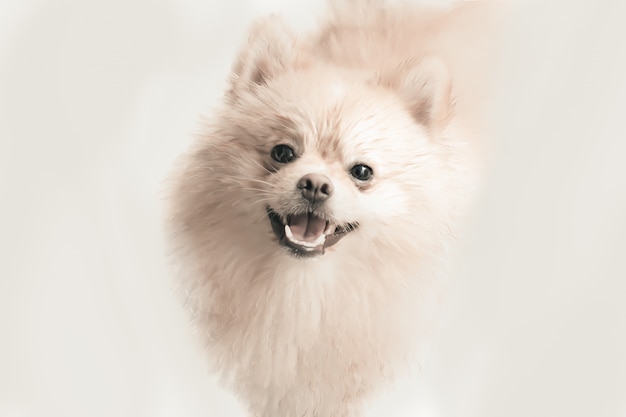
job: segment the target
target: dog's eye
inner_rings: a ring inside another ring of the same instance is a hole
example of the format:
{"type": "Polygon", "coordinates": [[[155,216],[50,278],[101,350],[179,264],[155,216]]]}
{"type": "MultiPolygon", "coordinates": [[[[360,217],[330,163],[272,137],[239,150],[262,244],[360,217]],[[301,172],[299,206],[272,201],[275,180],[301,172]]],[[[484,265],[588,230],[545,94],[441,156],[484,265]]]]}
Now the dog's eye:
{"type": "Polygon", "coordinates": [[[373,174],[373,170],[369,166],[362,164],[355,164],[350,170],[350,174],[356,179],[360,181],[368,181],[372,178],[373,174]]]}
{"type": "Polygon", "coordinates": [[[271,149],[271,157],[276,161],[282,163],[288,163],[293,161],[296,157],[292,148],[284,144],[280,144],[271,149]]]}

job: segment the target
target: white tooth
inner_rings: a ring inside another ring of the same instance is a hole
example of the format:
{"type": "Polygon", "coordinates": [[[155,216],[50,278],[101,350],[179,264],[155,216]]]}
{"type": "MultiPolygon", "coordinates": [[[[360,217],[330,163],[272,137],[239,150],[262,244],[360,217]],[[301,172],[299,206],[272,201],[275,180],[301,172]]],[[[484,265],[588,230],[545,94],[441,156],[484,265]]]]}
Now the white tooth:
{"type": "Polygon", "coordinates": [[[293,242],[294,240],[292,232],[289,226],[290,225],[285,225],[285,232],[287,239],[293,242]]]}
{"type": "Polygon", "coordinates": [[[322,245],[325,241],[325,235],[321,234],[314,242],[306,242],[300,241],[294,242],[308,249],[314,249],[318,246],[322,245]]]}
{"type": "Polygon", "coordinates": [[[333,233],[334,233],[335,227],[335,225],[329,222],[329,223],[324,231],[324,235],[329,235],[333,233]]]}
{"type": "Polygon", "coordinates": [[[311,245],[315,247],[321,245],[325,242],[325,238],[326,238],[325,234],[321,234],[311,245]]]}

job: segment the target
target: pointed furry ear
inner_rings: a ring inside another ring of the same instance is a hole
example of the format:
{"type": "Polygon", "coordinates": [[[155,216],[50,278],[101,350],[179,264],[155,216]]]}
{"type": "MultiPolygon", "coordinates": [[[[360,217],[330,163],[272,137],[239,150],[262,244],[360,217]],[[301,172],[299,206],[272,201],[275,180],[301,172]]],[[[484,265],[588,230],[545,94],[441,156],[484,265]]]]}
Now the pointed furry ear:
{"type": "Polygon", "coordinates": [[[246,45],[242,49],[233,68],[230,83],[230,96],[237,97],[243,90],[249,90],[257,85],[263,85],[270,79],[278,74],[295,65],[298,58],[297,38],[280,17],[274,15],[256,21],[251,27],[246,45]]]}
{"type": "Polygon", "coordinates": [[[417,62],[407,62],[398,72],[403,75],[394,83],[400,95],[405,99],[414,118],[434,133],[438,133],[444,128],[454,112],[454,107],[451,84],[451,76],[447,65],[440,59],[428,55],[417,62]]]}

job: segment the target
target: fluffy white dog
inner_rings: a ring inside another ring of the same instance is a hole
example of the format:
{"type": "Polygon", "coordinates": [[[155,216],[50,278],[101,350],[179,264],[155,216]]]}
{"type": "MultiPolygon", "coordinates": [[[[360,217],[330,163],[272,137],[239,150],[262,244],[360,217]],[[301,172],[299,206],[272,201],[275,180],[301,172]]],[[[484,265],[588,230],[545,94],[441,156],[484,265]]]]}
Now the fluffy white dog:
{"type": "Polygon", "coordinates": [[[473,2],[441,9],[349,2],[333,7],[318,31],[298,37],[277,16],[257,21],[234,66],[224,104],[174,173],[171,197],[171,234],[183,269],[183,284],[197,324],[218,372],[254,415],[265,417],[335,417],[362,416],[364,403],[407,366],[415,347],[424,306],[439,278],[444,252],[467,205],[475,178],[473,164],[476,156],[492,34],[487,30],[491,10],[473,2]]]}

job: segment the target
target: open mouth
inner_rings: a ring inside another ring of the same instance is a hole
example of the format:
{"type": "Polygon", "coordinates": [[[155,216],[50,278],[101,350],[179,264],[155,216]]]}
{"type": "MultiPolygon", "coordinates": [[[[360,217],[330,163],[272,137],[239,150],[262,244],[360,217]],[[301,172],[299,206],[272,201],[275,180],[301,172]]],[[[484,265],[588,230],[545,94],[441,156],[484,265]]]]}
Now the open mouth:
{"type": "Polygon", "coordinates": [[[350,232],[354,230],[358,227],[358,223],[349,223],[342,225],[336,225],[329,220],[321,217],[312,212],[304,212],[287,216],[286,221],[283,220],[280,215],[270,208],[267,211],[272,227],[274,234],[277,236],[279,244],[290,249],[291,253],[297,256],[308,257],[318,256],[324,254],[325,249],[335,244],[350,232]]]}

